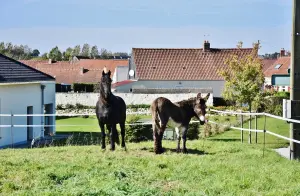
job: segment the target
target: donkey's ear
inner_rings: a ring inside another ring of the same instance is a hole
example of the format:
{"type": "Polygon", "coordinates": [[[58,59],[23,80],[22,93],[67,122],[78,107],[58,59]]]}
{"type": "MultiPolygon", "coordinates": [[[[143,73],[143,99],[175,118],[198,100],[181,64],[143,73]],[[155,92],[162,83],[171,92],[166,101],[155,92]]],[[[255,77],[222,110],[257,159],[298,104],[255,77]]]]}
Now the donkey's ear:
{"type": "Polygon", "coordinates": [[[108,73],[109,77],[111,75],[111,71],[109,69],[108,73]]]}
{"type": "Polygon", "coordinates": [[[106,73],[105,74],[104,69],[102,72],[102,76],[104,76],[106,73]]]}
{"type": "Polygon", "coordinates": [[[205,100],[208,100],[209,96],[210,98],[210,93],[208,93],[205,98],[205,100]]]}
{"type": "Polygon", "coordinates": [[[197,99],[201,99],[201,93],[198,93],[197,95],[197,99]]]}

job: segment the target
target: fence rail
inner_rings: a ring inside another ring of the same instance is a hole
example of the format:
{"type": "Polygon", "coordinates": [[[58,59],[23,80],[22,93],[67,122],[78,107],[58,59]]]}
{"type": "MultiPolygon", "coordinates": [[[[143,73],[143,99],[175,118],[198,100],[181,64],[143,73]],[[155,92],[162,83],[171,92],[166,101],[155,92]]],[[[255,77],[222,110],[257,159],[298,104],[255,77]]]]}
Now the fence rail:
{"type": "MultiPolygon", "coordinates": [[[[288,121],[286,122],[300,123],[300,120],[285,118],[278,116],[266,113],[259,113],[241,112],[227,111],[223,111],[211,109],[209,109],[209,112],[213,112],[217,113],[228,114],[246,116],[265,116],[278,119],[281,120],[288,121]]],[[[240,132],[246,131],[260,133],[266,133],[282,139],[286,140],[300,144],[299,140],[292,139],[273,132],[268,130],[260,130],[256,129],[252,129],[240,127],[229,126],[230,129],[237,130],[242,131],[240,132]]],[[[11,117],[43,116],[70,116],[68,117],[75,116],[84,116],[88,115],[90,116],[94,116],[95,114],[88,113],[78,114],[75,113],[71,114],[30,114],[32,115],[24,114],[0,114],[1,117],[11,117]]],[[[9,125],[0,125],[0,128],[9,128],[13,127],[17,128],[26,127],[66,127],[81,126],[85,127],[94,126],[96,125],[43,125],[18,125],[13,124],[9,125]]],[[[125,124],[126,126],[141,125],[150,125],[153,123],[151,122],[146,122],[142,123],[133,123],[125,124]]],[[[150,114],[150,112],[132,112],[127,114],[133,114],[150,114]]],[[[209,121],[209,123],[216,124],[223,126],[227,126],[229,125],[224,125],[217,123],[213,121],[209,121]]],[[[198,121],[192,121],[189,123],[198,123],[198,121]]]]}

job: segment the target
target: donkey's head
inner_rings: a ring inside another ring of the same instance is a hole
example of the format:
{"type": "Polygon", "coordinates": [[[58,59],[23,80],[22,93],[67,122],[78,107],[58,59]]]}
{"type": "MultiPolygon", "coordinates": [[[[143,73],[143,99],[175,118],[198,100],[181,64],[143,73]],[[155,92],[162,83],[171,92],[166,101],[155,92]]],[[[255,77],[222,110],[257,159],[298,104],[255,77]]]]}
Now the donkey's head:
{"type": "Polygon", "coordinates": [[[201,125],[203,125],[206,121],[207,123],[206,117],[205,119],[206,111],[206,102],[208,99],[210,95],[210,93],[207,94],[205,98],[203,98],[201,97],[201,93],[198,93],[196,98],[196,102],[194,106],[194,111],[196,115],[196,116],[199,120],[201,125]]]}
{"type": "Polygon", "coordinates": [[[100,84],[100,90],[101,94],[105,97],[103,98],[108,98],[110,96],[111,92],[111,85],[112,81],[110,77],[111,75],[111,70],[107,71],[106,67],[105,67],[102,73],[102,76],[100,84]]]}

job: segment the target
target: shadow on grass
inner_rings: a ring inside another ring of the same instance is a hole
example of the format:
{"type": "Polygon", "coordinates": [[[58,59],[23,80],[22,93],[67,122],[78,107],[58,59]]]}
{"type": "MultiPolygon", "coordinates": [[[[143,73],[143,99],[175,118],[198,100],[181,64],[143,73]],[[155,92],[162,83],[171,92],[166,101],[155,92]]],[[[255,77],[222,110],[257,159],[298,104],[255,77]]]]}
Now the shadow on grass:
{"type": "MultiPolygon", "coordinates": [[[[211,155],[216,153],[208,153],[204,151],[196,149],[188,149],[187,148],[188,152],[187,154],[200,155],[206,155],[210,154],[211,155]]],[[[178,154],[183,154],[183,152],[177,153],[176,149],[167,148],[163,147],[163,154],[167,152],[170,152],[178,154]]],[[[154,151],[152,147],[144,147],[139,149],[143,151],[148,151],[152,153],[154,153],[154,151]]]]}
{"type": "Polygon", "coordinates": [[[209,139],[206,140],[210,141],[214,141],[227,142],[235,142],[242,141],[240,139],[236,139],[226,138],[213,138],[209,139]]]}

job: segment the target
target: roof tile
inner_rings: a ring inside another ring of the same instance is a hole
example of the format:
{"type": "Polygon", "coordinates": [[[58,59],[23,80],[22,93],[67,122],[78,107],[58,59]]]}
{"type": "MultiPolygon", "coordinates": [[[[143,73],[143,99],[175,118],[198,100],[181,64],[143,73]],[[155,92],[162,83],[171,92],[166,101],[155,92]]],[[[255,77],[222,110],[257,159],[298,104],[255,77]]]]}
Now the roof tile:
{"type": "Polygon", "coordinates": [[[218,75],[218,70],[222,68],[226,68],[224,63],[227,58],[234,54],[240,57],[248,55],[252,53],[252,48],[234,49],[221,49],[211,48],[208,52],[198,48],[184,49],[148,48],[133,48],[133,59],[136,66],[136,72],[138,79],[143,80],[223,80],[223,78],[218,75]]]}

